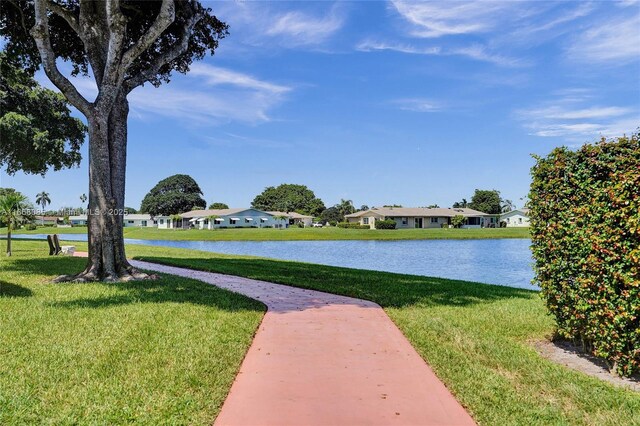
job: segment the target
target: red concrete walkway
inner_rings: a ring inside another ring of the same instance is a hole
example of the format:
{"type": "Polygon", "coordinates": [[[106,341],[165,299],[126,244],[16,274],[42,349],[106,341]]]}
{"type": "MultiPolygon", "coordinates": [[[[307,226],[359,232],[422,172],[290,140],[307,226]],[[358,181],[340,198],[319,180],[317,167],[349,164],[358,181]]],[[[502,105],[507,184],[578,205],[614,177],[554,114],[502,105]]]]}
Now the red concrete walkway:
{"type": "Polygon", "coordinates": [[[197,279],[263,301],[268,309],[215,424],[220,425],[297,425],[474,425],[472,419],[435,375],[381,308],[372,302],[242,278],[136,261],[131,261],[138,268],[197,279]]]}

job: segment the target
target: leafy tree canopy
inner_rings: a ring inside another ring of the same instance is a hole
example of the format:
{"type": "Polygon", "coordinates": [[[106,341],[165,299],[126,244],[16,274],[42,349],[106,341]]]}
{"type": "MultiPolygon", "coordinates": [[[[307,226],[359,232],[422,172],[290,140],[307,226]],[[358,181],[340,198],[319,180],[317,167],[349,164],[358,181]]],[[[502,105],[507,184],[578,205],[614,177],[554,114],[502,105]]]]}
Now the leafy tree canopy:
{"type": "Polygon", "coordinates": [[[339,209],[335,206],[328,208],[321,212],[320,217],[323,222],[341,222],[345,219],[344,218],[341,214],[339,209]]]}
{"type": "Polygon", "coordinates": [[[325,205],[320,199],[315,196],[314,192],[304,185],[288,184],[283,184],[277,187],[267,187],[262,193],[255,197],[251,205],[254,208],[261,210],[272,211],[295,212],[314,216],[318,216],[325,209],[325,205]]]}
{"type": "Polygon", "coordinates": [[[216,210],[227,209],[230,207],[227,204],[219,202],[213,202],[213,203],[209,205],[208,209],[216,210]]]}
{"type": "Polygon", "coordinates": [[[187,175],[181,174],[177,174],[164,179],[157,184],[144,198],[141,205],[140,212],[154,215],[160,215],[169,216],[193,210],[195,208],[203,208],[207,205],[202,197],[202,191],[194,179],[187,175]]]}
{"type": "Polygon", "coordinates": [[[468,207],[488,214],[500,214],[502,211],[502,202],[499,191],[495,190],[484,190],[476,189],[474,194],[468,207]]]}
{"type": "Polygon", "coordinates": [[[135,208],[129,207],[124,207],[124,210],[126,214],[137,214],[138,212],[135,208]]]}
{"type": "Polygon", "coordinates": [[[10,64],[4,52],[0,52],[0,132],[2,139],[0,146],[0,167],[6,166],[7,173],[11,175],[20,170],[26,173],[43,175],[51,168],[55,171],[76,166],[81,162],[80,148],[84,141],[86,126],[78,119],[71,116],[67,101],[63,95],[42,87],[26,72],[10,64]]]}

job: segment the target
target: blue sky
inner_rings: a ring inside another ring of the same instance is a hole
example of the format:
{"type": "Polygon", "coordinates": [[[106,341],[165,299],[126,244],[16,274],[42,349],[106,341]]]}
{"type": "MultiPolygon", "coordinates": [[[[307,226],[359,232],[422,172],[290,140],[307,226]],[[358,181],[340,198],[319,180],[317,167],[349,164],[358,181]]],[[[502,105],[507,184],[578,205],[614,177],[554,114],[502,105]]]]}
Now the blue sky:
{"type": "MultiPolygon", "coordinates": [[[[235,207],[247,206],[265,187],[285,183],[306,184],[329,206],[344,198],[370,206],[394,203],[412,207],[437,203],[445,208],[463,197],[469,199],[475,188],[496,189],[520,207],[528,191],[531,154],[544,154],[559,145],[578,146],[585,142],[632,132],[640,125],[640,3],[636,1],[562,2],[522,1],[488,2],[242,2],[209,2],[217,16],[230,25],[230,36],[222,41],[216,55],[194,65],[190,74],[178,76],[162,88],[142,87],[131,94],[126,204],[137,209],[143,197],[159,180],[176,173],[190,174],[200,184],[207,202],[220,201],[235,207]]],[[[33,198],[43,189],[51,194],[53,208],[80,205],[79,195],[88,191],[87,163],[78,168],[39,176],[0,174],[0,186],[13,187],[33,198]]],[[[74,80],[89,98],[95,91],[90,80],[74,80]]]]}

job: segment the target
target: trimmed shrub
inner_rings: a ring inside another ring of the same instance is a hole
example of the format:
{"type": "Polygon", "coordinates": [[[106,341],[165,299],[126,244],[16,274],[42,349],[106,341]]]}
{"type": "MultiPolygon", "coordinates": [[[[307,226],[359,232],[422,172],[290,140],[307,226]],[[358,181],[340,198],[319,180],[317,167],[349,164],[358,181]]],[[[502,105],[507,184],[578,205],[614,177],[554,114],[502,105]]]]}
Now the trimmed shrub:
{"type": "Polygon", "coordinates": [[[25,230],[32,231],[37,229],[37,227],[36,225],[32,223],[29,223],[24,225],[25,230]]]}
{"type": "Polygon", "coordinates": [[[380,220],[375,222],[375,228],[378,229],[396,229],[397,224],[394,220],[390,219],[385,219],[387,220],[380,220]]]}
{"type": "Polygon", "coordinates": [[[358,229],[370,229],[370,225],[360,225],[359,223],[339,222],[341,223],[337,223],[338,228],[358,229]]]}
{"type": "Polygon", "coordinates": [[[461,215],[455,215],[451,220],[451,225],[455,228],[459,228],[464,225],[465,221],[465,217],[461,215]]]}
{"type": "Polygon", "coordinates": [[[623,137],[613,141],[602,140],[595,145],[585,145],[575,152],[565,148],[557,148],[546,157],[536,157],[530,195],[530,228],[535,266],[535,282],[539,285],[548,309],[555,318],[559,336],[582,343],[586,349],[596,356],[606,359],[617,373],[626,377],[640,370],[640,133],[629,138],[623,137]]]}

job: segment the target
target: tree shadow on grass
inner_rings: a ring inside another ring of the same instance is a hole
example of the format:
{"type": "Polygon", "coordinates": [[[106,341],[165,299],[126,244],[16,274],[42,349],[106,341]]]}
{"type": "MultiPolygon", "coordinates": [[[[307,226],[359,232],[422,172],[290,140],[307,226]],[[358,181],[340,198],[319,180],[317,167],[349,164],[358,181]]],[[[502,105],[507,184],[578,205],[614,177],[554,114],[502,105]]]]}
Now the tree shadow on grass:
{"type": "Polygon", "coordinates": [[[28,297],[32,296],[33,292],[29,289],[16,284],[11,283],[4,281],[0,281],[0,298],[7,297],[28,297]]]}
{"type": "Polygon", "coordinates": [[[135,259],[169,265],[238,276],[314,290],[372,301],[384,307],[405,307],[414,305],[427,306],[466,306],[476,304],[489,303],[503,299],[532,299],[537,297],[537,291],[455,280],[345,268],[295,262],[253,258],[249,259],[237,258],[188,258],[140,256],[135,259]]]}
{"type": "MultiPolygon", "coordinates": [[[[54,286],[66,287],[73,286],[103,286],[113,290],[113,294],[93,297],[83,297],[70,300],[51,302],[49,306],[73,309],[80,308],[105,308],[124,305],[146,303],[158,304],[165,303],[185,303],[208,306],[231,312],[248,311],[264,312],[265,308],[263,304],[240,295],[197,281],[179,277],[160,275],[160,279],[126,282],[66,283],[50,284],[54,286]]],[[[15,260],[11,269],[24,274],[57,275],[69,274],[81,271],[87,259],[77,258],[45,258],[19,259],[15,260]]]]}

